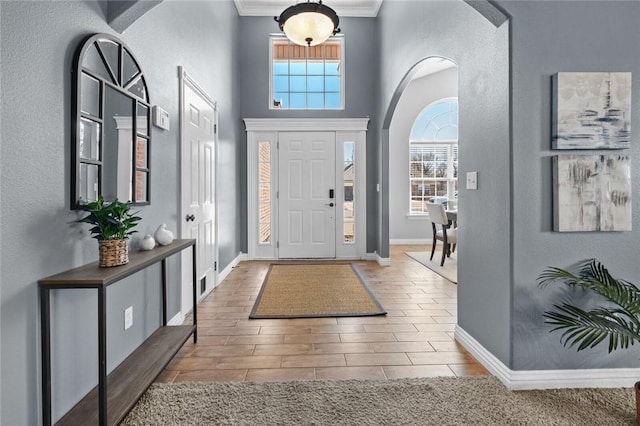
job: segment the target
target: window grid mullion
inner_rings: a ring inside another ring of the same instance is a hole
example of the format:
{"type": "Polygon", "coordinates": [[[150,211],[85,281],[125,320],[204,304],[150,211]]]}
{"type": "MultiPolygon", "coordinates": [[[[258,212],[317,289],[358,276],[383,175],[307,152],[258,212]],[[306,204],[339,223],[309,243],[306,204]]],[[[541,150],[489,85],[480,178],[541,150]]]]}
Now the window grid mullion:
{"type": "MultiPolygon", "coordinates": [[[[282,58],[283,52],[281,48],[276,55],[277,49],[272,48],[272,100],[271,104],[274,108],[297,109],[343,109],[342,98],[342,89],[329,91],[327,84],[327,67],[330,60],[327,56],[328,46],[323,43],[319,49],[313,51],[307,47],[303,49],[294,49],[292,42],[287,42],[286,58],[282,58]],[[274,61],[286,61],[287,77],[274,71],[274,61]],[[296,61],[304,66],[304,73],[293,75],[292,70],[296,61]],[[288,87],[279,86],[274,76],[285,77],[288,87]],[[284,100],[279,105],[277,101],[286,97],[288,101],[285,105],[284,100]],[[298,83],[298,87],[292,87],[294,81],[298,83]],[[310,72],[309,67],[313,65],[314,70],[310,72]]],[[[343,42],[340,37],[329,42],[335,44],[341,57],[330,59],[338,64],[342,63],[343,42]]],[[[338,69],[336,74],[332,74],[342,85],[342,75],[338,69]]],[[[274,44],[283,45],[283,41],[272,38],[274,44]]]]}

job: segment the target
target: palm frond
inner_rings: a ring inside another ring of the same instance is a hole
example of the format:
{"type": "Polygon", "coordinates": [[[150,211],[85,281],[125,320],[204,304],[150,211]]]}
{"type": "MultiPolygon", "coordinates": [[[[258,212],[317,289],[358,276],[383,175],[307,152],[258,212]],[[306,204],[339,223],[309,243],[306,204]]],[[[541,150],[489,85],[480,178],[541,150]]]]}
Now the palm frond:
{"type": "Polygon", "coordinates": [[[554,326],[551,332],[562,330],[561,341],[564,346],[573,347],[578,345],[577,350],[579,351],[596,346],[608,338],[610,352],[619,348],[626,348],[640,341],[640,334],[638,329],[630,327],[606,310],[598,309],[588,311],[566,304],[554,305],[555,311],[547,311],[542,315],[548,319],[544,322],[554,326]]]}
{"type": "Polygon", "coordinates": [[[563,284],[572,288],[579,287],[602,297],[608,302],[606,306],[601,306],[588,311],[566,303],[559,305],[554,305],[555,310],[547,311],[542,315],[546,318],[545,323],[555,326],[550,332],[562,331],[561,341],[564,346],[573,347],[577,345],[578,351],[597,346],[608,339],[610,352],[619,348],[626,348],[640,341],[640,290],[633,284],[623,280],[615,279],[601,263],[593,258],[576,263],[573,268],[574,272],[555,267],[548,267],[538,278],[538,284],[544,287],[556,283],[563,284]]]}
{"type": "Polygon", "coordinates": [[[585,272],[583,278],[579,283],[580,286],[604,297],[611,302],[618,305],[632,317],[638,317],[640,314],[640,290],[632,284],[623,280],[619,280],[612,277],[606,268],[596,260],[593,260],[589,266],[589,270],[585,272]]]}

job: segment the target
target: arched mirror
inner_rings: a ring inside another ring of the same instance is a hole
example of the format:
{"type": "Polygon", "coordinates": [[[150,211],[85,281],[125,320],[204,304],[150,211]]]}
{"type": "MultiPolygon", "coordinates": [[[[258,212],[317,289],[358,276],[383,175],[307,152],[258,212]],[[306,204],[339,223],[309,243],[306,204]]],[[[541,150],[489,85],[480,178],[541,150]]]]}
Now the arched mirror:
{"type": "Polygon", "coordinates": [[[95,34],[85,41],[79,49],[74,70],[74,109],[72,119],[72,190],[71,209],[77,209],[84,202],[96,200],[101,194],[107,202],[113,200],[130,201],[137,205],[150,204],[150,156],[151,140],[150,125],[151,111],[146,81],[139,64],[129,49],[119,39],[107,34],[95,34]]]}

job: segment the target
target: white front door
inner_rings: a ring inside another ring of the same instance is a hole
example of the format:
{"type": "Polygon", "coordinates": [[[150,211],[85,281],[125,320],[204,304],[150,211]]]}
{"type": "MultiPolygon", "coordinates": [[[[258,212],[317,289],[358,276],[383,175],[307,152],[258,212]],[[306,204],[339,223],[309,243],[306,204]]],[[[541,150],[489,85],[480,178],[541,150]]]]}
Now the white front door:
{"type": "Polygon", "coordinates": [[[279,245],[278,258],[334,258],[336,254],[335,237],[336,233],[335,164],[335,132],[283,132],[279,134],[278,209],[278,237],[279,245]]]}
{"type": "MultiPolygon", "coordinates": [[[[183,71],[182,82],[181,132],[182,136],[181,157],[181,237],[197,239],[197,262],[198,296],[211,290],[216,285],[217,242],[215,176],[217,129],[217,105],[183,71]]],[[[193,308],[193,301],[191,271],[191,255],[185,252],[183,259],[181,311],[183,315],[193,308]]]]}

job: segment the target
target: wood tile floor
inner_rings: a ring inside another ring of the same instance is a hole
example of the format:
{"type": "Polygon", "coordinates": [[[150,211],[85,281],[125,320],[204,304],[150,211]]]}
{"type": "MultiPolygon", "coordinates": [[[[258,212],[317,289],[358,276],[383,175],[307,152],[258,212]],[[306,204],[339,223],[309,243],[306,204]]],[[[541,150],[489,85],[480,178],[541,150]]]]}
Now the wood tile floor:
{"type": "Polygon", "coordinates": [[[345,379],[388,379],[414,377],[481,375],[490,374],[452,338],[456,321],[456,286],[405,255],[405,251],[427,250],[426,246],[391,246],[391,266],[383,267],[372,261],[357,262],[359,269],[379,301],[388,312],[387,316],[367,317],[251,320],[247,316],[254,303],[268,268],[269,262],[241,262],[227,277],[198,307],[198,344],[188,341],[156,381],[162,382],[345,379]]]}

